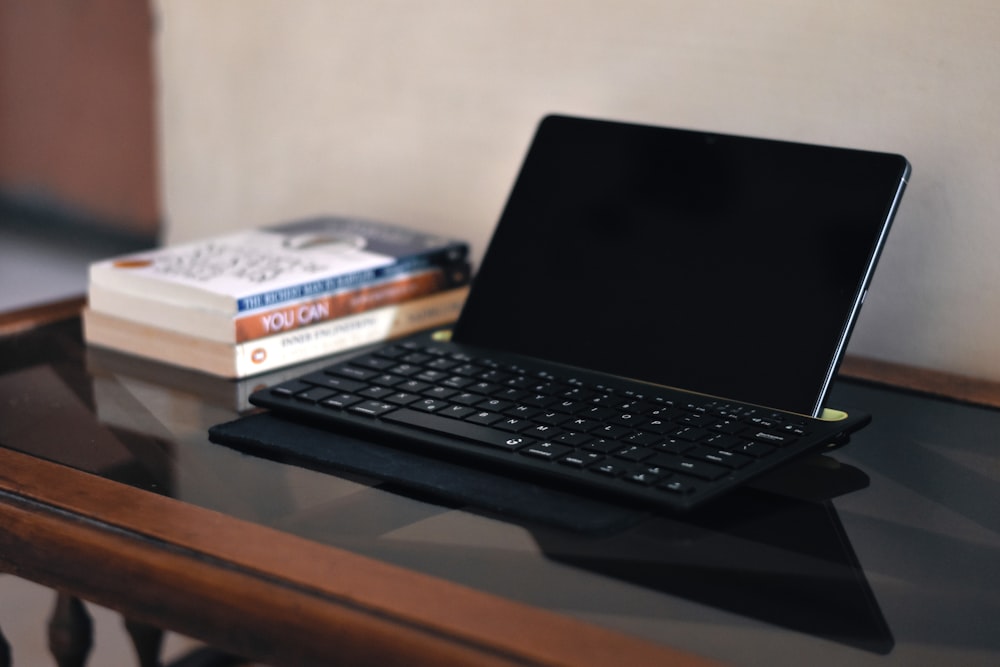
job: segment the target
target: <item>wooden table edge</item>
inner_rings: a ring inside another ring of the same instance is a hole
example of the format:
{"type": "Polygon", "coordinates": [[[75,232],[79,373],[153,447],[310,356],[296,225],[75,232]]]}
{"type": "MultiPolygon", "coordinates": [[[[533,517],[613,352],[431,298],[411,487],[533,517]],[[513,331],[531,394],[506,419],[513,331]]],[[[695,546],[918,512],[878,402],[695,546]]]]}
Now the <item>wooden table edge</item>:
{"type": "Polygon", "coordinates": [[[0,336],[10,335],[32,329],[50,323],[79,316],[86,304],[86,298],[82,296],[75,296],[60,300],[4,312],[0,312],[0,336]]]}
{"type": "Polygon", "coordinates": [[[187,634],[227,650],[273,664],[324,664],[335,659],[352,664],[614,665],[627,664],[707,665],[706,659],[551,612],[164,497],[0,447],[0,568],[116,610],[134,619],[187,634]]]}
{"type": "Polygon", "coordinates": [[[896,389],[906,390],[935,397],[994,408],[1000,408],[1000,382],[975,378],[958,374],[913,366],[855,355],[847,355],[840,368],[840,376],[847,379],[864,381],[896,389]]]}

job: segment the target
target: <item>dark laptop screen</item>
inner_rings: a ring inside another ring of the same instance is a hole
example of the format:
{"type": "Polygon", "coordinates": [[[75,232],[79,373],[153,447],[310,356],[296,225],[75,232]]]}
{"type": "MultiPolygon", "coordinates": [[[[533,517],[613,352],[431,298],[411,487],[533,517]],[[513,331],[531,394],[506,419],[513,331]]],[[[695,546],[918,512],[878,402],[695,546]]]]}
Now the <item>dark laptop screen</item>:
{"type": "Polygon", "coordinates": [[[646,381],[807,414],[819,413],[909,171],[902,156],[552,115],[541,123],[499,222],[454,335],[456,341],[496,348],[646,381]]]}

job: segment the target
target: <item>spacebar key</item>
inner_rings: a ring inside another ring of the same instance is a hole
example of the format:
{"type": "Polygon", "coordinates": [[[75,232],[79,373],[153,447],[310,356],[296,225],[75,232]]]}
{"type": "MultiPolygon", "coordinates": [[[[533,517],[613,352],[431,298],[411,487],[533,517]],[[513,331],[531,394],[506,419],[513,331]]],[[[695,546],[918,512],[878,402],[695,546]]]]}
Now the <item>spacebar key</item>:
{"type": "Polygon", "coordinates": [[[403,408],[382,416],[383,421],[397,423],[436,433],[511,451],[519,449],[535,441],[532,439],[498,431],[492,429],[429,413],[421,412],[403,408]]]}

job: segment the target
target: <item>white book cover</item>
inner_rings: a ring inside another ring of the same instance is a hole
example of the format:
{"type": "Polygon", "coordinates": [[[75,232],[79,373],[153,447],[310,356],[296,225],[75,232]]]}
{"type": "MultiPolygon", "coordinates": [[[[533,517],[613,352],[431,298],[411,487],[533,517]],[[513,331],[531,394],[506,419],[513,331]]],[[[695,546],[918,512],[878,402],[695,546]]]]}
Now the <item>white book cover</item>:
{"type": "Polygon", "coordinates": [[[223,236],[107,259],[90,265],[89,284],[130,294],[145,300],[234,315],[248,311],[330,294],[442,263],[460,261],[468,257],[468,245],[462,241],[427,234],[392,225],[353,218],[324,217],[228,234],[223,236]]]}

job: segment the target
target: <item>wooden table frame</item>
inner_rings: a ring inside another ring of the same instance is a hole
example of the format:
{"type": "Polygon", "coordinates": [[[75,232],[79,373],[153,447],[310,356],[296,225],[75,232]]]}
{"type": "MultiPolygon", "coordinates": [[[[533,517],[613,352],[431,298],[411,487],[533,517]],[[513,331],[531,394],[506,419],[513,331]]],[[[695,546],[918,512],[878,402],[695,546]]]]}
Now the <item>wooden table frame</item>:
{"type": "MultiPolygon", "coordinates": [[[[707,660],[549,612],[144,491],[0,447],[0,569],[118,611],[133,620],[185,634],[231,652],[274,665],[350,664],[355,665],[703,665],[707,660]]],[[[843,366],[844,375],[1000,407],[1000,388],[996,384],[851,357],[843,366]]],[[[80,300],[0,317],[0,334],[78,314],[80,300]]]]}
{"type": "MultiPolygon", "coordinates": [[[[0,569],[119,612],[130,620],[181,633],[233,653],[272,665],[620,665],[625,664],[706,665],[709,661],[563,616],[221,514],[0,447],[0,569]]],[[[75,300],[0,317],[0,335],[78,314],[81,301],[75,300]]]]}

